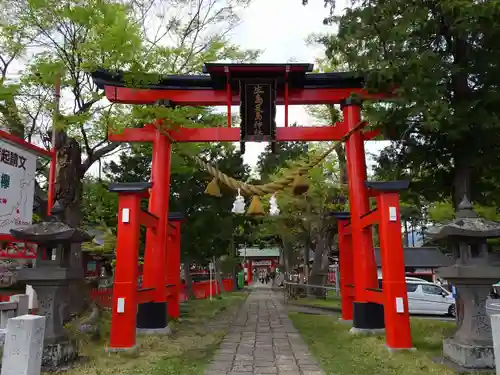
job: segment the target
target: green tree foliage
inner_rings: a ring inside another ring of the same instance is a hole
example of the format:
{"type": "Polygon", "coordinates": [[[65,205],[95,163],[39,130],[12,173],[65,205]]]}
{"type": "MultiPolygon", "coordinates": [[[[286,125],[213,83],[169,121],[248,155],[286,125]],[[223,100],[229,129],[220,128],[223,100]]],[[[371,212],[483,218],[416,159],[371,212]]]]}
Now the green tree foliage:
{"type": "MultiPolygon", "coordinates": [[[[112,193],[108,191],[107,186],[104,182],[94,178],[86,178],[83,186],[82,209],[83,214],[82,227],[86,230],[93,229],[102,233],[98,236],[105,243],[102,245],[93,241],[83,244],[83,250],[89,251],[95,253],[114,253],[116,245],[116,231],[118,207],[118,197],[116,193],[112,193]]],[[[91,230],[91,235],[95,232],[91,230]]]]}
{"type": "Polygon", "coordinates": [[[82,205],[83,209],[83,225],[89,227],[96,227],[103,226],[107,228],[115,228],[117,223],[118,203],[118,197],[116,193],[109,192],[105,183],[93,178],[88,178],[85,180],[83,198],[84,204],[82,205]]]}
{"type": "MultiPolygon", "coordinates": [[[[316,250],[315,264],[319,273],[325,256],[329,255],[333,247],[333,241],[336,229],[335,222],[327,217],[329,212],[342,209],[346,201],[340,197],[339,183],[340,177],[337,159],[331,154],[324,162],[309,171],[307,177],[309,185],[309,191],[303,196],[294,196],[289,188],[277,194],[280,215],[276,217],[266,217],[259,229],[260,238],[270,238],[280,246],[284,254],[286,270],[289,270],[302,261],[305,256],[308,260],[309,249],[316,250]]],[[[300,157],[294,157],[294,151],[290,155],[290,159],[283,160],[268,179],[273,180],[288,172],[308,157],[304,149],[300,147],[300,157]]],[[[310,154],[323,153],[329,145],[325,144],[315,144],[310,146],[310,154]]],[[[266,154],[261,156],[261,160],[266,160],[266,154]]]]}
{"type": "MultiPolygon", "coordinates": [[[[206,186],[212,177],[205,171],[200,170],[198,166],[192,158],[179,156],[176,150],[184,145],[176,145],[173,151],[173,155],[177,155],[172,161],[170,195],[170,212],[182,212],[186,217],[186,221],[182,225],[182,244],[181,249],[183,258],[203,263],[215,256],[218,257],[228,253],[232,243],[233,229],[240,221],[244,222],[244,218],[234,217],[231,211],[235,193],[221,185],[223,196],[219,198],[210,196],[204,193],[206,186]]],[[[118,182],[150,181],[151,147],[141,146],[128,153],[124,152],[119,155],[119,163],[112,162],[106,167],[107,179],[118,182]]],[[[245,180],[248,176],[248,170],[243,165],[241,155],[231,144],[206,144],[197,147],[198,156],[215,165],[223,171],[237,179],[245,180]]]]}
{"type": "MultiPolygon", "coordinates": [[[[440,202],[436,202],[431,205],[429,209],[429,217],[433,222],[438,223],[444,223],[453,220],[455,217],[455,213],[452,205],[450,201],[442,201],[440,202]]],[[[473,207],[474,210],[479,216],[489,220],[496,221],[500,221],[500,216],[496,208],[474,204],[473,207]]]]}
{"type": "Polygon", "coordinates": [[[96,68],[129,70],[134,74],[153,72],[163,74],[200,72],[203,62],[221,59],[240,60],[251,59],[256,56],[256,51],[243,51],[230,43],[225,34],[240,22],[236,14],[238,7],[245,6],[248,1],[215,1],[183,2],[150,0],[132,1],[107,1],[1,0],[0,5],[2,20],[0,28],[0,123],[8,130],[29,140],[41,141],[49,148],[51,136],[47,134],[54,112],[53,87],[60,76],[62,85],[62,98],[56,124],[57,133],[56,142],[60,160],[67,160],[63,165],[59,165],[57,197],[68,204],[73,214],[68,219],[76,224],[80,221],[81,180],[92,164],[120,146],[106,141],[108,129],[140,125],[143,118],[151,118],[167,113],[175,123],[192,123],[189,110],[166,110],[159,108],[131,108],[124,105],[112,105],[102,100],[103,94],[93,83],[89,73],[96,68]]]}
{"type": "Polygon", "coordinates": [[[352,70],[370,72],[368,87],[387,88],[387,81],[398,84],[399,98],[391,103],[367,107],[368,119],[384,129],[386,137],[396,140],[379,158],[379,170],[384,170],[387,177],[412,179],[412,189],[428,201],[451,199],[456,209],[465,193],[473,200],[485,204],[496,203],[498,196],[492,196],[494,176],[498,175],[497,150],[500,143],[497,102],[499,98],[498,57],[500,28],[497,21],[500,9],[495,2],[466,2],[447,0],[437,2],[419,1],[408,2],[403,0],[375,1],[356,1],[340,16],[327,15],[326,22],[338,26],[338,33],[317,38],[325,45],[328,57],[335,61],[340,58],[352,70]]]}
{"type": "Polygon", "coordinates": [[[276,153],[272,152],[270,143],[267,145],[263,153],[259,155],[257,163],[257,169],[260,175],[261,183],[265,183],[270,182],[273,174],[281,167],[292,161],[304,156],[307,152],[308,148],[307,143],[303,142],[282,142],[277,144],[276,153]]]}
{"type": "MultiPolygon", "coordinates": [[[[69,224],[80,225],[82,221],[83,178],[93,164],[122,145],[107,142],[108,130],[140,126],[147,120],[158,117],[168,117],[173,123],[196,126],[195,109],[167,109],[160,107],[134,107],[106,102],[102,91],[97,88],[91,77],[91,72],[97,68],[131,71],[131,78],[141,78],[143,73],[172,74],[200,72],[203,63],[218,60],[240,61],[254,58],[258,52],[242,50],[230,42],[228,34],[239,21],[237,14],[238,8],[246,5],[249,1],[235,0],[166,1],[159,0],[0,0],[0,126],[12,133],[28,140],[41,143],[48,148],[55,146],[58,155],[56,197],[66,208],[64,218],[69,224]],[[53,90],[59,79],[62,87],[60,101],[54,100],[53,90]]],[[[78,255],[80,249],[75,246],[70,258],[73,266],[78,266],[82,259],[78,255]]],[[[39,186],[37,192],[40,199],[46,198],[43,191],[39,186]]]]}
{"type": "Polygon", "coordinates": [[[450,201],[436,202],[431,205],[429,209],[429,216],[432,221],[438,223],[442,223],[453,220],[455,216],[455,212],[454,211],[453,206],[450,201]]]}
{"type": "MultiPolygon", "coordinates": [[[[292,168],[297,161],[304,160],[307,154],[308,147],[306,143],[302,142],[285,142],[278,143],[276,152],[272,153],[271,145],[267,145],[263,153],[260,154],[257,163],[257,169],[260,176],[260,182],[265,183],[272,181],[278,178],[278,174],[286,167],[292,168]]],[[[276,246],[283,248],[291,242],[293,237],[288,235],[294,230],[286,227],[272,218],[265,218],[262,224],[259,228],[259,232],[254,241],[259,247],[276,246]]],[[[263,201],[264,205],[268,202],[263,201]]]]}

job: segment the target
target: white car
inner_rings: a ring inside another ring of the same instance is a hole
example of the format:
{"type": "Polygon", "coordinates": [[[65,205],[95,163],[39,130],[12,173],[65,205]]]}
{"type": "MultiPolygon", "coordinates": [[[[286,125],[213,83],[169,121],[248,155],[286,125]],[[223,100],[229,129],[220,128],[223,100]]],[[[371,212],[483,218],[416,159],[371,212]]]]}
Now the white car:
{"type": "Polygon", "coordinates": [[[406,277],[407,292],[409,311],[410,314],[443,315],[455,316],[456,313],[455,300],[452,294],[442,287],[434,283],[429,282],[423,279],[411,277],[406,277]]]}
{"type": "Polygon", "coordinates": [[[456,310],[455,303],[455,299],[451,293],[437,284],[425,281],[418,281],[408,280],[407,282],[408,302],[410,314],[425,314],[446,315],[455,316],[456,310]]]}

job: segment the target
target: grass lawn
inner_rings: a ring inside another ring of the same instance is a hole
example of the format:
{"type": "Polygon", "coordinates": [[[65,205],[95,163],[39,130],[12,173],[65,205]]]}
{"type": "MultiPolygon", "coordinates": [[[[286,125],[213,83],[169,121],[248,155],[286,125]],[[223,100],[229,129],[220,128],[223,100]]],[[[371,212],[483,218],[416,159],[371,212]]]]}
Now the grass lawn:
{"type": "MultiPolygon", "coordinates": [[[[137,336],[137,343],[140,351],[137,355],[127,354],[111,354],[105,353],[104,348],[107,342],[86,342],[82,345],[81,354],[90,359],[79,364],[67,372],[68,375],[115,375],[130,374],[167,375],[171,374],[194,375],[202,374],[205,366],[209,361],[224,335],[223,328],[208,324],[216,321],[219,313],[219,320],[227,321],[229,317],[247,297],[246,293],[225,293],[220,299],[206,300],[196,300],[187,302],[187,312],[184,317],[175,322],[169,323],[173,331],[172,336],[137,336]]],[[[109,332],[109,320],[103,324],[103,332],[109,332]]]]}
{"type": "Polygon", "coordinates": [[[313,297],[309,298],[310,297],[299,298],[296,300],[290,300],[289,303],[315,307],[320,307],[337,309],[337,310],[341,308],[341,301],[340,296],[337,296],[334,291],[329,291],[326,299],[317,299],[313,297]]]}
{"type": "Polygon", "coordinates": [[[442,345],[442,338],[452,331],[455,326],[454,322],[413,318],[411,322],[413,342],[418,351],[412,352],[399,352],[390,354],[385,346],[385,336],[361,336],[349,334],[350,325],[338,322],[338,318],[334,316],[314,316],[297,313],[289,313],[293,323],[309,346],[311,351],[327,375],[366,375],[371,374],[416,375],[432,374],[449,375],[457,373],[432,361],[432,357],[437,357],[441,355],[442,345]]]}

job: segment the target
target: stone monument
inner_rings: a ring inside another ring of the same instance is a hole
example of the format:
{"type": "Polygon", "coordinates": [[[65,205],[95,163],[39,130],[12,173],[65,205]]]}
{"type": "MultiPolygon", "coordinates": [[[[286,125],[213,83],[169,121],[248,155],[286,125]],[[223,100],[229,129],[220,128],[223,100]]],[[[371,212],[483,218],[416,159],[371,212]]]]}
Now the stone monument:
{"type": "Polygon", "coordinates": [[[428,230],[429,236],[435,240],[445,241],[452,246],[455,261],[454,265],[437,269],[437,274],[457,288],[457,328],[452,336],[444,339],[443,344],[443,354],[446,360],[461,368],[470,370],[491,369],[495,367],[491,324],[486,312],[486,301],[494,283],[498,281],[500,273],[500,268],[491,266],[489,261],[487,239],[500,237],[500,223],[490,221],[479,217],[473,210],[470,202],[465,196],[456,213],[456,219],[449,223],[428,230]]]}
{"type": "Polygon", "coordinates": [[[42,363],[43,368],[48,369],[58,368],[76,359],[78,355],[75,343],[70,340],[64,327],[64,322],[69,319],[69,295],[70,285],[76,281],[83,278],[83,268],[72,268],[70,260],[71,245],[86,242],[92,239],[88,234],[61,221],[59,217],[65,209],[56,201],[52,210],[52,214],[47,221],[16,229],[12,229],[11,233],[15,238],[23,241],[34,242],[38,244],[36,267],[23,269],[18,272],[18,280],[32,286],[36,292],[38,300],[38,314],[46,317],[44,344],[42,363]]]}
{"type": "Polygon", "coordinates": [[[46,318],[41,316],[33,315],[24,315],[9,319],[7,326],[7,335],[2,358],[1,375],[40,375],[41,370],[41,366],[45,325],[46,318]]]}

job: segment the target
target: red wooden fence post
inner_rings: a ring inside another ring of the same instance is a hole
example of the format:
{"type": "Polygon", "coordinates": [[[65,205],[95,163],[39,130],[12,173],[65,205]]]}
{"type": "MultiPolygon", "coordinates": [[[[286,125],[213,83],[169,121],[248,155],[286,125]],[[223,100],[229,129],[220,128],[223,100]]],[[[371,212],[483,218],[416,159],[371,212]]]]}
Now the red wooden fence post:
{"type": "Polygon", "coordinates": [[[169,220],[169,225],[171,230],[171,234],[167,251],[165,260],[166,262],[166,285],[174,285],[174,287],[168,289],[172,292],[172,296],[169,298],[168,307],[168,316],[175,319],[180,317],[180,290],[181,278],[180,273],[181,229],[179,220],[169,220]]]}

